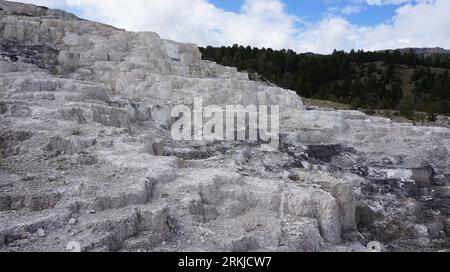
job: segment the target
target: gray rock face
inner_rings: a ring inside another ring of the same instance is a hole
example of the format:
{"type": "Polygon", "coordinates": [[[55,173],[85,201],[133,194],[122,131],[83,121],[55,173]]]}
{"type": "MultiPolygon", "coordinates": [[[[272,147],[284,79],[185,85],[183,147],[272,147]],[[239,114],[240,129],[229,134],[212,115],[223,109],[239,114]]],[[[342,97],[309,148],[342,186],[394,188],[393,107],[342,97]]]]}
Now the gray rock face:
{"type": "Polygon", "coordinates": [[[441,250],[448,244],[450,204],[450,130],[445,128],[417,127],[368,116],[358,111],[330,111],[318,108],[307,108],[294,92],[249,80],[247,74],[203,60],[195,45],[164,40],[152,32],[134,33],[83,20],[62,11],[0,0],[0,251],[198,251],[370,251],[373,244],[383,245],[383,250],[441,250]],[[280,105],[280,149],[275,151],[260,149],[262,141],[174,141],[170,132],[172,107],[179,104],[192,105],[194,97],[202,97],[204,105],[280,105]]]}

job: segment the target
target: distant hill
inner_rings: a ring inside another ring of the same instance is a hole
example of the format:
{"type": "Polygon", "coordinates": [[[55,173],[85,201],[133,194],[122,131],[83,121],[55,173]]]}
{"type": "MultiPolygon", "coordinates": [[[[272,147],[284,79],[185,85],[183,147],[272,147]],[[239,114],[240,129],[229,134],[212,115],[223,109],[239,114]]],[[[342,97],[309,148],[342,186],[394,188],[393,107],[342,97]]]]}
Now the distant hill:
{"type": "Polygon", "coordinates": [[[392,52],[396,50],[397,50],[402,54],[406,54],[411,52],[411,51],[415,54],[421,56],[439,55],[442,54],[450,54],[450,50],[445,49],[438,47],[434,47],[436,48],[408,48],[383,50],[379,51],[381,52],[392,52]]]}
{"type": "Polygon", "coordinates": [[[240,70],[249,72],[252,79],[260,80],[293,90],[303,97],[331,101],[346,104],[355,109],[380,110],[395,110],[406,117],[411,118],[416,111],[426,112],[430,120],[434,119],[435,114],[441,114],[450,115],[450,80],[449,76],[450,62],[450,51],[442,48],[409,48],[369,52],[363,51],[335,51],[328,55],[322,55],[310,53],[299,54],[291,50],[260,49],[235,45],[231,47],[212,47],[200,48],[204,59],[211,60],[223,65],[236,67],[240,70]]]}

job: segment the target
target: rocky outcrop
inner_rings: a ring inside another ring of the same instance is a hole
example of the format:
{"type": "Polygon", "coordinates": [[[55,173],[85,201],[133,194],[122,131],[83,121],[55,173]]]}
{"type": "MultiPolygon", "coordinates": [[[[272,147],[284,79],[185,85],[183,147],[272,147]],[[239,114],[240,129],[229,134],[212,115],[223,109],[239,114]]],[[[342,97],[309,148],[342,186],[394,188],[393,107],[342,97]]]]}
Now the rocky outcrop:
{"type": "Polygon", "coordinates": [[[196,46],[162,39],[154,32],[135,33],[80,19],[62,11],[0,0],[0,251],[133,251],[138,250],[161,251],[314,251],[439,250],[448,245],[450,204],[450,150],[450,129],[423,127],[396,123],[355,111],[333,111],[305,106],[294,92],[249,79],[247,74],[203,60],[196,46]],[[263,149],[264,140],[228,141],[174,141],[169,130],[176,120],[170,115],[174,105],[192,106],[194,97],[202,97],[204,105],[280,105],[280,144],[278,150],[263,149]]]}

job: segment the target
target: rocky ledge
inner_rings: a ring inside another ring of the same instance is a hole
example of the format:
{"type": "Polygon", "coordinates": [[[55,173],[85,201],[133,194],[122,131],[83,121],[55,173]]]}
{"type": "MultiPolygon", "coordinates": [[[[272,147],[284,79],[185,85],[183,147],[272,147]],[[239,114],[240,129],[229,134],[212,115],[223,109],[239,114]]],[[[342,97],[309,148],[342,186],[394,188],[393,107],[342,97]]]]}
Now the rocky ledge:
{"type": "Polygon", "coordinates": [[[386,119],[371,117],[356,111],[333,111],[304,106],[301,99],[293,92],[248,79],[248,74],[203,60],[196,46],[162,39],[154,32],[136,33],[81,19],[62,11],[0,0],[0,251],[336,251],[436,251],[449,249],[450,225],[450,129],[394,123],[386,119]],[[202,97],[205,105],[280,105],[280,149],[268,151],[260,148],[261,141],[224,142],[220,141],[173,141],[170,130],[174,121],[171,115],[172,106],[182,104],[191,105],[194,97],[202,97]]]}

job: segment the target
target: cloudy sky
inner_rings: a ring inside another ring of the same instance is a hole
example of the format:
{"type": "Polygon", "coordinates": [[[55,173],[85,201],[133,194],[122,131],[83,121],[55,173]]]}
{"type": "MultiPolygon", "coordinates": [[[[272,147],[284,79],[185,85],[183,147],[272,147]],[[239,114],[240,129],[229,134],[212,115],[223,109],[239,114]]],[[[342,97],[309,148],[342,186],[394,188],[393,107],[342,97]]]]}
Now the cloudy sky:
{"type": "Polygon", "coordinates": [[[133,31],[157,31],[162,37],[179,41],[195,43],[202,46],[209,45],[230,45],[234,44],[249,45],[258,47],[289,48],[299,52],[329,53],[334,49],[361,49],[372,50],[409,47],[441,47],[450,49],[450,0],[24,0],[20,1],[67,10],[81,17],[102,22],[133,31]]]}

